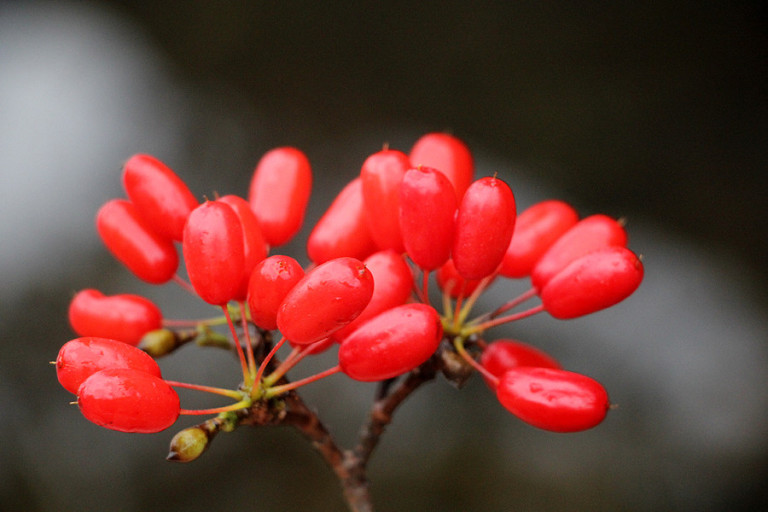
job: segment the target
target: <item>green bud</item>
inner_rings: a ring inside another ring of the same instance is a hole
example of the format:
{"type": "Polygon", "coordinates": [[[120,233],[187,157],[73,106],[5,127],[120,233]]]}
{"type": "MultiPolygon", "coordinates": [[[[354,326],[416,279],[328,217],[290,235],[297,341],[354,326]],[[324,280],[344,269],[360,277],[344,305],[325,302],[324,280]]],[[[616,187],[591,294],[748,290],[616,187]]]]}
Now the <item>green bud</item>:
{"type": "Polygon", "coordinates": [[[170,442],[170,451],[166,458],[167,460],[177,462],[190,462],[197,459],[207,448],[215,432],[212,434],[200,426],[195,426],[183,430],[177,433],[170,442]]]}
{"type": "Polygon", "coordinates": [[[158,329],[145,334],[137,347],[155,358],[166,355],[174,350],[178,345],[178,340],[175,333],[168,329],[158,329]]]}

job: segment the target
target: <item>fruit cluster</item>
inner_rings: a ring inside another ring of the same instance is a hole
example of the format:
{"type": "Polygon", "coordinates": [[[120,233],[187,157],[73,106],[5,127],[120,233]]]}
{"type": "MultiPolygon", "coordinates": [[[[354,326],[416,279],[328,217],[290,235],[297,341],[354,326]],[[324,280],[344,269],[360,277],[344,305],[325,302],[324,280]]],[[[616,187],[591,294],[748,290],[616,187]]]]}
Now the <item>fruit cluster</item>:
{"type": "MultiPolygon", "coordinates": [[[[92,288],[78,292],[70,303],[69,320],[78,337],[63,345],[55,363],[60,383],[75,395],[84,417],[99,425],[124,432],[158,432],[171,426],[180,414],[217,414],[218,422],[236,423],[257,408],[279,410],[296,388],[339,372],[357,381],[389,381],[429,365],[459,384],[472,372],[479,372],[505,408],[525,422],[548,431],[571,432],[590,428],[603,421],[610,404],[605,388],[592,378],[562,369],[557,360],[535,348],[513,340],[484,341],[490,328],[543,312],[561,320],[575,318],[608,308],[632,294],[643,278],[643,264],[629,248],[623,223],[602,214],[580,218],[570,205],[554,199],[535,204],[518,215],[512,189],[496,175],[475,179],[473,158],[465,144],[449,134],[431,133],[419,139],[408,154],[387,147],[367,157],[359,174],[338,195],[310,233],[307,244],[308,266],[275,251],[301,229],[313,181],[308,158],[296,148],[284,147],[269,151],[256,166],[247,199],[230,194],[200,203],[174,171],[152,156],[135,155],[124,164],[123,182],[127,198],[108,201],[95,216],[98,233],[111,253],[141,280],[157,285],[172,281],[222,312],[219,316],[202,320],[164,320],[160,309],[146,298],[128,294],[108,296],[92,288]],[[230,348],[238,357],[243,379],[233,390],[164,380],[155,359],[189,342],[230,348]],[[530,278],[531,290],[482,315],[470,316],[478,298],[496,280],[530,278]],[[303,358],[335,346],[339,364],[310,377],[291,382],[286,376],[303,358]],[[215,409],[182,409],[175,389],[180,387],[215,393],[235,402],[215,409]],[[430,284],[435,282],[443,298],[439,305],[430,303],[430,284]],[[178,275],[180,245],[188,281],[178,275]],[[522,303],[538,298],[538,305],[514,312],[522,303]],[[279,361],[277,354],[286,343],[291,347],[279,361]],[[213,328],[218,325],[229,326],[226,336],[213,328]]],[[[186,430],[180,434],[195,437],[201,430],[186,430]]]]}

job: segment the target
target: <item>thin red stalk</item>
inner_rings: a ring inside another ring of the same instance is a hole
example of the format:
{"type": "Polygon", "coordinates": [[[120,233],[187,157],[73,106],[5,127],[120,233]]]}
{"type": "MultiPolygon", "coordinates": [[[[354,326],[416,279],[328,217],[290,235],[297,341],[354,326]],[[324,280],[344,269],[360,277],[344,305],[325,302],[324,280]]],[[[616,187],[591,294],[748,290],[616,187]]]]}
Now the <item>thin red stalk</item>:
{"type": "Polygon", "coordinates": [[[245,408],[250,406],[252,402],[249,400],[243,400],[239,402],[228,406],[215,408],[203,409],[181,409],[180,412],[181,415],[201,415],[218,414],[224,412],[234,411],[245,408]]]}
{"type": "Polygon", "coordinates": [[[232,390],[210,386],[193,384],[169,380],[165,380],[165,382],[174,387],[176,387],[217,394],[240,400],[242,398],[242,394],[234,390],[232,390]]]}
{"type": "Polygon", "coordinates": [[[282,337],[280,341],[274,345],[272,349],[267,355],[262,362],[257,371],[254,383],[258,385],[260,382],[263,374],[269,362],[274,357],[277,352],[287,340],[285,337],[282,337]]]}
{"type": "Polygon", "coordinates": [[[454,343],[455,347],[460,356],[476,370],[481,373],[484,377],[494,384],[494,387],[498,385],[499,379],[480,364],[466,351],[461,340],[458,337],[454,343]]]}
{"type": "Polygon", "coordinates": [[[256,369],[255,357],[253,349],[247,317],[245,304],[242,300],[238,302],[240,312],[242,328],[244,332],[246,340],[246,352],[249,371],[249,375],[253,378],[255,377],[256,369]]]}
{"type": "Polygon", "coordinates": [[[237,334],[226,304],[221,306],[227,321],[227,323],[230,329],[242,370],[244,382],[247,388],[251,383],[251,374],[249,373],[247,364],[239,338],[237,334]]]}
{"type": "Polygon", "coordinates": [[[466,332],[462,332],[466,335],[484,331],[493,327],[525,318],[544,311],[543,305],[539,305],[524,311],[491,320],[467,327],[466,332]]]}
{"type": "Polygon", "coordinates": [[[265,398],[270,398],[298,388],[334,374],[339,373],[341,370],[339,364],[329,369],[309,377],[286,384],[269,388],[265,394],[265,398]]]}
{"type": "Polygon", "coordinates": [[[174,282],[176,282],[181,288],[195,296],[197,296],[196,292],[190,283],[185,280],[177,273],[173,277],[174,282]]]}
{"type": "Polygon", "coordinates": [[[294,348],[287,358],[269,375],[263,379],[266,386],[271,386],[276,382],[308,355],[312,353],[312,348],[327,341],[324,339],[314,343],[294,348]]]}
{"type": "Polygon", "coordinates": [[[489,318],[494,318],[499,316],[499,315],[536,296],[536,288],[532,288],[515,298],[507,302],[498,308],[489,315],[489,318]]]}
{"type": "Polygon", "coordinates": [[[430,305],[429,294],[429,271],[424,271],[422,279],[422,289],[421,293],[422,297],[422,301],[427,305],[430,305]]]}

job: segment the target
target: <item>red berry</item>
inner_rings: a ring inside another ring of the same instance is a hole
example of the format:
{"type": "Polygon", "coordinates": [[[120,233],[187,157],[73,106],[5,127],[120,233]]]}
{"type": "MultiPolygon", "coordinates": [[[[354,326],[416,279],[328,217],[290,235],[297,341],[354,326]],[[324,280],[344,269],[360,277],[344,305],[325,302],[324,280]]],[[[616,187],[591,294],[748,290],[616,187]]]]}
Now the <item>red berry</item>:
{"type": "MultiPolygon", "coordinates": [[[[561,365],[556,360],[546,353],[535,347],[513,340],[501,339],[488,344],[484,349],[480,358],[480,364],[489,372],[500,379],[506,371],[519,366],[536,367],[560,369],[561,365]]],[[[486,381],[490,386],[494,387],[490,382],[486,381]]]]}
{"type": "Polygon", "coordinates": [[[459,274],[468,279],[481,279],[495,272],[501,263],[513,233],[516,215],[516,208],[514,196],[509,186],[503,181],[494,177],[484,177],[472,183],[465,193],[458,208],[452,252],[453,262],[459,274]]]}
{"type": "Polygon", "coordinates": [[[448,260],[453,240],[454,226],[457,207],[457,200],[451,184],[442,172],[424,166],[407,171],[401,184],[400,193],[400,220],[404,246],[411,260],[422,269],[429,271],[437,269],[448,260]]]}
{"type": "Polygon", "coordinates": [[[609,398],[603,386],[596,381],[584,375],[557,369],[529,367],[520,367],[509,369],[501,378],[496,390],[498,399],[505,408],[525,422],[542,429],[557,432],[576,432],[591,428],[602,422],[610,406],[609,398]]]}
{"type": "Polygon", "coordinates": [[[228,204],[238,216],[240,220],[242,231],[244,251],[244,270],[239,290],[237,294],[234,298],[239,301],[244,301],[247,296],[249,279],[254,267],[267,256],[267,246],[257,219],[246,200],[234,195],[226,195],[217,200],[228,204]]]}
{"type": "Polygon", "coordinates": [[[152,433],[159,432],[171,426],[180,415],[180,403],[178,395],[172,387],[159,377],[135,369],[117,368],[108,368],[95,373],[83,382],[78,391],[78,404],[83,415],[90,421],[100,426],[117,431],[136,433],[152,433]]]}
{"type": "Polygon", "coordinates": [[[341,343],[338,356],[341,370],[351,378],[361,381],[379,381],[394,377],[410,371],[428,360],[437,349],[442,338],[442,326],[438,313],[431,307],[417,302],[400,306],[387,310],[365,323],[352,333],[341,343]]]}
{"type": "Polygon", "coordinates": [[[362,312],[370,300],[373,292],[373,276],[361,261],[353,258],[345,257],[331,260],[311,270],[288,293],[278,311],[277,324],[283,336],[297,345],[306,345],[323,339],[350,322],[362,312]]]}
{"type": "Polygon", "coordinates": [[[644,273],[642,262],[632,251],[623,247],[606,247],[592,252],[572,262],[547,282],[540,294],[543,306],[553,317],[561,319],[575,318],[607,308],[623,300],[630,295],[640,286],[644,273]]]}
{"type": "Polygon", "coordinates": [[[368,157],[364,163],[361,170],[362,190],[366,220],[371,234],[378,247],[382,249],[391,249],[402,253],[404,249],[399,217],[400,211],[400,185],[406,172],[410,167],[409,159],[404,153],[394,150],[383,150],[368,157]]]}
{"type": "Polygon", "coordinates": [[[113,255],[140,279],[153,284],[161,284],[170,280],[174,275],[178,267],[178,255],[172,240],[164,237],[151,230],[140,217],[134,205],[128,201],[120,199],[113,199],[104,204],[97,213],[96,222],[98,232],[102,240],[113,255]]]}
{"type": "Polygon", "coordinates": [[[360,315],[351,322],[337,331],[333,334],[334,340],[341,341],[361,325],[384,311],[403,304],[407,301],[411,294],[413,286],[413,276],[410,268],[402,255],[390,250],[376,252],[363,262],[373,276],[374,282],[373,294],[369,303],[360,315]]]}
{"type": "Polygon", "coordinates": [[[452,259],[449,259],[436,273],[437,284],[444,293],[448,293],[452,298],[467,297],[472,294],[482,281],[482,279],[466,279],[458,273],[452,259]]]}
{"type": "Polygon", "coordinates": [[[421,137],[414,145],[410,152],[410,160],[413,166],[428,166],[441,171],[453,185],[458,203],[463,195],[472,182],[474,173],[474,162],[469,149],[462,141],[451,135],[444,133],[430,133],[421,137]]]}
{"type": "Polygon", "coordinates": [[[598,214],[583,219],[573,226],[554,242],[534,266],[530,276],[534,288],[541,291],[548,281],[574,260],[596,249],[611,246],[627,246],[627,235],[621,223],[605,215],[598,214]]]}
{"type": "Polygon", "coordinates": [[[239,296],[244,272],[244,247],[242,227],[238,216],[227,203],[215,201],[207,201],[195,209],[190,215],[184,230],[183,245],[183,252],[190,281],[198,295],[206,302],[216,305],[222,305],[239,296]]]}
{"type": "Polygon", "coordinates": [[[376,245],[370,233],[365,217],[362,190],[362,180],[358,177],[349,183],[338,195],[325,213],[317,223],[310,234],[307,244],[308,257],[316,264],[321,264],[335,258],[348,257],[363,259],[368,256],[376,250],[376,245]]]}
{"type": "Polygon", "coordinates": [[[553,200],[547,200],[536,204],[527,209],[518,216],[515,225],[513,236],[505,254],[499,272],[503,276],[510,278],[521,278],[529,275],[535,264],[553,243],[570,228],[578,222],[578,213],[569,205],[561,201],[553,200]]]}
{"type": "Polygon", "coordinates": [[[68,313],[71,326],[76,333],[81,336],[94,336],[114,339],[133,345],[137,345],[145,333],[162,327],[162,314],[159,308],[148,299],[137,295],[125,294],[106,296],[96,289],[85,289],[76,294],[70,304],[68,313]]]}
{"type": "Polygon", "coordinates": [[[159,366],[148,354],[137,348],[122,342],[110,339],[94,337],[80,337],[72,340],[64,344],[59,351],[56,361],[57,377],[62,387],[75,394],[84,380],[97,371],[108,368],[130,368],[160,377],[161,373],[159,366]]]}
{"type": "Polygon", "coordinates": [[[183,181],[167,166],[152,156],[137,153],[124,164],[123,184],[129,199],[135,205],[140,216],[151,229],[162,236],[181,242],[184,225],[189,214],[199,203],[183,181]]]}
{"type": "Polygon", "coordinates": [[[277,329],[276,317],[279,307],[288,293],[304,276],[304,270],[296,260],[288,256],[280,255],[274,255],[258,263],[252,272],[249,283],[248,302],[252,321],[262,329],[271,330],[277,329]]]}
{"type": "Polygon", "coordinates": [[[258,220],[267,243],[272,246],[279,246],[288,242],[301,228],[309,199],[312,185],[312,174],[310,164],[303,152],[293,147],[280,147],[266,153],[256,167],[249,187],[249,199],[250,205],[258,220]]]}

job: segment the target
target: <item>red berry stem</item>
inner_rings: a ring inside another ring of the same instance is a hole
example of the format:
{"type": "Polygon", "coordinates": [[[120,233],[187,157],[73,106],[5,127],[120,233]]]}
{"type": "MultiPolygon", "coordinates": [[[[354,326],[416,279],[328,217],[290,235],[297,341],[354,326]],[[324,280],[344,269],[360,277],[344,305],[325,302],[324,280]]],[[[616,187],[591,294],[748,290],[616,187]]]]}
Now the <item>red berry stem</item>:
{"type": "Polygon", "coordinates": [[[249,397],[231,405],[222,407],[205,409],[180,409],[179,415],[203,415],[218,414],[247,408],[251,406],[253,402],[249,397]]]}
{"type": "Polygon", "coordinates": [[[340,372],[342,368],[338,365],[314,375],[283,385],[271,387],[265,391],[263,398],[269,399],[322,379],[340,372]]]}
{"type": "Polygon", "coordinates": [[[532,288],[515,298],[510,300],[489,314],[488,313],[488,318],[496,318],[501,314],[536,296],[537,293],[535,288],[532,288]]]}
{"type": "Polygon", "coordinates": [[[257,371],[254,381],[255,384],[254,389],[254,393],[258,389],[260,389],[258,385],[261,382],[262,376],[265,370],[269,363],[274,357],[277,352],[288,340],[283,336],[274,346],[267,355],[262,362],[257,371]]]}
{"type": "Polygon", "coordinates": [[[228,389],[210,386],[187,383],[164,379],[166,383],[173,387],[175,387],[216,394],[229,397],[240,401],[243,397],[241,393],[235,390],[228,389]]]}
{"type": "MultiPolygon", "coordinates": [[[[492,274],[482,279],[476,288],[475,288],[467,299],[463,306],[455,317],[454,322],[456,327],[461,326],[465,321],[481,294],[484,292],[487,287],[495,278],[495,274],[492,274]]],[[[457,310],[458,308],[458,301],[457,303],[457,310]]]]}
{"type": "Polygon", "coordinates": [[[309,345],[299,346],[294,347],[291,352],[285,360],[281,362],[275,370],[267,376],[262,379],[262,382],[265,387],[270,387],[278,381],[308,355],[312,354],[315,348],[325,343],[328,340],[324,339],[309,345]]]}
{"type": "Polygon", "coordinates": [[[250,387],[253,382],[252,380],[252,375],[249,370],[243,350],[233,322],[231,318],[227,304],[223,304],[221,307],[226,319],[231,332],[232,338],[241,366],[245,387],[250,387]]]}
{"type": "Polygon", "coordinates": [[[475,325],[471,325],[462,330],[462,335],[468,336],[472,334],[480,333],[493,327],[525,318],[544,311],[543,305],[539,305],[524,311],[480,323],[475,325]]]}
{"type": "Polygon", "coordinates": [[[484,378],[493,385],[494,389],[498,385],[499,379],[480,364],[467,352],[464,346],[464,340],[461,336],[457,336],[454,340],[454,347],[457,353],[471,366],[476,370],[481,373],[484,378]]]}
{"type": "Polygon", "coordinates": [[[429,278],[430,270],[424,270],[422,277],[422,289],[420,295],[423,303],[430,306],[429,293],[429,278]]]}
{"type": "Polygon", "coordinates": [[[177,273],[172,276],[173,281],[177,283],[182,289],[196,297],[198,296],[196,292],[190,283],[184,279],[177,273]]]}
{"type": "Polygon", "coordinates": [[[239,301],[238,304],[240,312],[241,325],[246,339],[246,354],[250,377],[254,379],[257,370],[254,353],[247,316],[247,309],[244,301],[239,301]]]}

